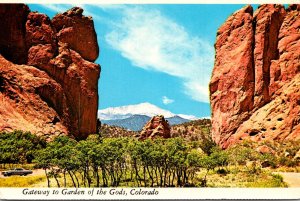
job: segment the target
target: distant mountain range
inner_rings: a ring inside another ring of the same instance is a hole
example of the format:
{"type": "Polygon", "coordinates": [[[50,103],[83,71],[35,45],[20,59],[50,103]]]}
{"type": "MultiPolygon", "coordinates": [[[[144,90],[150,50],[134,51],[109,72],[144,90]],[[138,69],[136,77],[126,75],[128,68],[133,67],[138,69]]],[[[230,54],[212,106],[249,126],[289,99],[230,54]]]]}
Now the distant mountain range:
{"type": "Polygon", "coordinates": [[[191,115],[175,114],[167,110],[165,110],[154,105],[149,103],[140,103],[142,104],[124,106],[118,107],[113,107],[101,110],[98,111],[98,117],[102,123],[122,127],[134,131],[138,131],[142,129],[145,124],[155,115],[163,115],[169,121],[170,125],[174,125],[183,123],[188,122],[192,120],[199,119],[196,117],[191,115]]]}
{"type": "MultiPolygon", "coordinates": [[[[143,127],[151,118],[151,117],[144,115],[133,115],[133,116],[123,119],[105,120],[101,120],[102,123],[114,126],[118,126],[121,127],[134,131],[140,131],[143,127]]],[[[191,121],[192,120],[185,119],[179,116],[172,116],[174,117],[166,118],[170,124],[171,125],[175,125],[191,121]]]]}

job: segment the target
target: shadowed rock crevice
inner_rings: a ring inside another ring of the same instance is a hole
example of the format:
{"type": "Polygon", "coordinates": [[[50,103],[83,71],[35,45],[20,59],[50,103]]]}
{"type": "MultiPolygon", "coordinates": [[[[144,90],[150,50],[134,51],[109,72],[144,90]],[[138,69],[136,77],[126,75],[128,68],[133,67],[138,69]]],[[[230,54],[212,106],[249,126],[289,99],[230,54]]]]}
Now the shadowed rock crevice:
{"type": "Polygon", "coordinates": [[[253,29],[252,48],[252,67],[253,79],[254,77],[253,83],[251,83],[253,87],[254,91],[254,93],[252,97],[252,103],[254,108],[255,103],[255,99],[256,95],[255,91],[256,85],[256,81],[257,77],[256,76],[255,55],[255,49],[256,45],[255,43],[256,39],[255,41],[256,31],[256,22],[257,24],[256,20],[253,20],[252,23],[253,29]]]}
{"type": "Polygon", "coordinates": [[[255,47],[253,53],[254,53],[255,75],[255,92],[254,105],[256,109],[264,105],[270,101],[269,89],[270,81],[270,71],[271,61],[279,58],[278,49],[278,38],[279,30],[283,21],[285,14],[285,8],[281,5],[277,5],[269,4],[267,5],[261,5],[258,9],[254,14],[254,18],[255,26],[254,25],[255,33],[255,40],[254,38],[255,47]]]}
{"type": "Polygon", "coordinates": [[[0,52],[2,56],[11,61],[17,64],[25,64],[27,60],[27,53],[25,39],[25,24],[27,19],[27,15],[28,15],[30,11],[27,5],[21,4],[0,4],[0,15],[2,20],[0,20],[0,25],[1,29],[0,34],[0,52]]]}

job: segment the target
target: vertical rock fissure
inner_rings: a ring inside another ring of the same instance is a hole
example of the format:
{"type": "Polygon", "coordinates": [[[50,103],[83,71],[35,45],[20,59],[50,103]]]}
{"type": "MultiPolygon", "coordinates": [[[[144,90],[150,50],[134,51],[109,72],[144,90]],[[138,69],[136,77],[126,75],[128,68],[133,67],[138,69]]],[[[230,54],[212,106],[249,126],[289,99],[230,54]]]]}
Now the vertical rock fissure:
{"type": "Polygon", "coordinates": [[[264,92],[262,93],[265,95],[261,106],[262,106],[270,102],[269,86],[270,84],[270,73],[271,61],[273,60],[277,60],[279,56],[278,47],[278,36],[282,21],[279,16],[277,12],[275,12],[271,14],[270,20],[270,24],[266,29],[265,36],[266,40],[264,46],[265,52],[264,50],[263,59],[263,76],[264,84],[263,88],[264,92]],[[274,32],[274,35],[270,34],[274,32]]]}
{"type": "MultiPolygon", "coordinates": [[[[254,54],[255,46],[255,41],[256,25],[256,19],[253,19],[252,24],[253,33],[252,42],[252,51],[251,49],[252,55],[251,57],[252,61],[252,67],[253,77],[253,81],[252,86],[254,90],[253,89],[252,102],[252,103],[254,107],[255,91],[256,75],[255,68],[255,58],[254,54]]],[[[249,116],[248,119],[250,116],[249,114],[249,116]]]]}
{"type": "Polygon", "coordinates": [[[255,23],[256,21],[255,28],[258,31],[255,34],[255,47],[254,51],[255,73],[255,82],[254,105],[254,110],[256,110],[270,102],[270,95],[269,88],[271,80],[271,65],[273,60],[278,58],[278,38],[279,30],[281,26],[283,19],[285,11],[283,5],[277,5],[267,4],[265,5],[261,5],[254,15],[255,23]]]}
{"type": "MultiPolygon", "coordinates": [[[[270,22],[270,26],[267,25],[266,28],[264,35],[265,39],[263,55],[263,64],[262,68],[263,84],[262,95],[263,93],[263,99],[260,106],[262,106],[268,103],[269,101],[269,93],[268,89],[270,81],[270,71],[271,59],[273,59],[268,56],[273,53],[269,43],[270,43],[270,41],[269,32],[271,31],[270,28],[272,26],[272,22],[270,22]]],[[[277,40],[276,38],[275,40],[277,40]]],[[[272,20],[272,17],[271,18],[272,20]]]]}

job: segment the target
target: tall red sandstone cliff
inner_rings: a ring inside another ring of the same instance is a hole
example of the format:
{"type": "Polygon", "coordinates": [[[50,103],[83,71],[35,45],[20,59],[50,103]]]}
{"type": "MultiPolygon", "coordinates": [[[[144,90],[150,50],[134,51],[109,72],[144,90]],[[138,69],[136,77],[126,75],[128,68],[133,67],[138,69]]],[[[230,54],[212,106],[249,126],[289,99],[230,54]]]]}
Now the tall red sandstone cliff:
{"type": "Polygon", "coordinates": [[[215,141],[224,148],[244,139],[249,138],[255,141],[270,140],[300,139],[300,39],[300,5],[291,5],[287,10],[281,5],[272,5],[262,5],[253,13],[252,6],[246,6],[229,17],[225,23],[219,28],[215,45],[216,53],[215,63],[210,84],[210,99],[212,111],[212,134],[215,141]]]}
{"type": "Polygon", "coordinates": [[[16,129],[27,130],[40,135],[58,135],[62,133],[73,136],[78,139],[86,138],[88,134],[95,133],[97,128],[98,90],[98,81],[100,74],[100,65],[93,63],[100,54],[92,18],[83,16],[83,9],[75,7],[64,13],[56,15],[51,21],[46,15],[35,12],[31,12],[27,6],[22,4],[0,4],[0,14],[1,18],[0,27],[3,27],[0,32],[0,131],[8,131],[16,129]]]}

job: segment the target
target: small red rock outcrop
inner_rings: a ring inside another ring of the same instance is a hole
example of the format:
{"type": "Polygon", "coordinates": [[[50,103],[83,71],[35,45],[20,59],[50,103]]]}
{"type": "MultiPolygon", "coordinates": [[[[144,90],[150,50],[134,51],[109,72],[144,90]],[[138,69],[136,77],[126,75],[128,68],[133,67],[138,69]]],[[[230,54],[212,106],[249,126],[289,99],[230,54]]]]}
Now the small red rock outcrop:
{"type": "Polygon", "coordinates": [[[140,134],[139,139],[143,140],[144,139],[148,139],[146,138],[152,139],[156,137],[168,138],[172,137],[170,135],[170,126],[167,120],[166,121],[163,115],[158,115],[153,117],[149,120],[149,121],[143,128],[140,134]]]}
{"type": "MultiPolygon", "coordinates": [[[[17,129],[40,132],[47,134],[53,134],[52,130],[48,128],[53,126],[50,121],[44,122],[44,116],[49,116],[46,111],[53,110],[55,125],[59,122],[63,128],[61,131],[66,134],[72,135],[78,139],[86,138],[88,134],[95,133],[97,129],[98,89],[98,81],[100,73],[100,65],[93,63],[99,55],[99,49],[92,19],[82,15],[83,10],[77,7],[56,16],[51,20],[46,15],[35,12],[30,12],[26,5],[16,4],[0,4],[0,14],[3,18],[7,15],[12,17],[7,18],[12,21],[11,27],[9,21],[4,23],[8,31],[1,30],[0,35],[9,39],[11,34],[15,38],[19,37],[20,43],[22,48],[22,56],[15,57],[11,56],[10,52],[17,51],[18,47],[14,46],[14,39],[4,41],[0,43],[0,54],[6,58],[2,58],[3,62],[12,61],[10,71],[6,73],[6,80],[10,80],[8,74],[20,68],[25,68],[25,65],[17,66],[12,63],[25,64],[39,73],[34,73],[39,75],[46,74],[49,80],[59,86],[59,90],[51,85],[44,85],[40,83],[33,85],[31,91],[38,96],[27,96],[37,104],[46,104],[49,108],[41,108],[32,116],[24,114],[17,109],[22,108],[22,104],[15,108],[15,99],[9,95],[11,91],[7,91],[6,83],[10,83],[12,88],[15,88],[14,84],[18,82],[22,82],[21,78],[30,76],[31,71],[19,71],[20,77],[14,78],[17,82],[5,82],[0,92],[3,97],[9,97],[1,101],[8,101],[11,108],[19,112],[13,119],[17,122],[19,117],[27,120],[17,126],[13,124],[6,123],[5,126],[0,123],[0,131],[7,130],[17,129]],[[21,25],[15,26],[14,15],[19,16],[19,13],[27,13],[16,19],[21,25]],[[26,122],[30,122],[32,126],[28,127],[26,122]],[[1,48],[6,46],[12,49],[1,48]],[[43,127],[39,127],[38,124],[43,124],[43,127]],[[33,130],[34,125],[37,127],[33,130]],[[33,123],[36,121],[40,123],[33,123]]],[[[1,68],[0,74],[0,78],[3,78],[4,69],[1,68]]],[[[27,95],[21,97],[26,99],[27,95]]],[[[0,116],[4,115],[0,112],[0,116]]]]}
{"type": "Polygon", "coordinates": [[[212,111],[212,134],[215,141],[221,146],[225,148],[246,138],[249,138],[255,141],[270,140],[300,139],[300,39],[300,5],[291,5],[287,10],[281,5],[269,5],[262,5],[253,13],[251,6],[247,6],[236,12],[219,28],[215,45],[216,53],[215,63],[210,84],[210,99],[212,111]]]}

